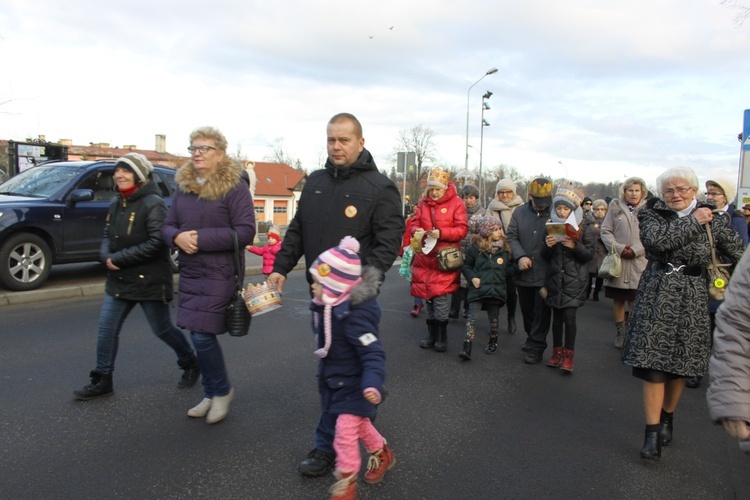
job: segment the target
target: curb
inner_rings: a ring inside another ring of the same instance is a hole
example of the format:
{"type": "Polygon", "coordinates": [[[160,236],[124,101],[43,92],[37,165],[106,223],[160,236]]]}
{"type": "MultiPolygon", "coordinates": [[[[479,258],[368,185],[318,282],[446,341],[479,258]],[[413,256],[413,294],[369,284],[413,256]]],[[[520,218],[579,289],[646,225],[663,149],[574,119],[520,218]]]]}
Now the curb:
{"type": "MultiPolygon", "coordinates": [[[[65,285],[28,291],[6,292],[4,291],[0,292],[0,307],[7,306],[22,305],[54,300],[75,298],[82,297],[92,297],[104,295],[105,291],[105,282],[103,277],[100,282],[77,285],[65,285]]],[[[252,266],[245,269],[245,277],[252,276],[263,275],[261,266],[252,266]]],[[[173,280],[176,295],[179,281],[179,275],[175,274],[173,280]]],[[[292,270],[306,269],[303,263],[298,263],[292,270]]]]}

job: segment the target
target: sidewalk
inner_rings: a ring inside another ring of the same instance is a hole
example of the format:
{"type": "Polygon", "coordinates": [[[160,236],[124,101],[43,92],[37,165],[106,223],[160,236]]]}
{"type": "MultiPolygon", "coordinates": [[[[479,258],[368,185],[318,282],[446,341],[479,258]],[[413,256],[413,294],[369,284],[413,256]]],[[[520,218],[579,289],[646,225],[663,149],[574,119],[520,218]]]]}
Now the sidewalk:
{"type": "MultiPolygon", "coordinates": [[[[69,280],[51,284],[46,283],[36,290],[26,291],[8,291],[0,288],[0,307],[5,306],[20,305],[52,300],[66,299],[80,297],[87,297],[103,295],[105,286],[105,277],[103,276],[93,278],[77,283],[69,280]]],[[[258,282],[263,280],[251,277],[262,275],[262,257],[245,251],[246,267],[245,282],[258,282]]],[[[175,274],[173,279],[176,293],[180,275],[175,274]]],[[[304,269],[304,258],[297,265],[293,270],[304,269]]]]}

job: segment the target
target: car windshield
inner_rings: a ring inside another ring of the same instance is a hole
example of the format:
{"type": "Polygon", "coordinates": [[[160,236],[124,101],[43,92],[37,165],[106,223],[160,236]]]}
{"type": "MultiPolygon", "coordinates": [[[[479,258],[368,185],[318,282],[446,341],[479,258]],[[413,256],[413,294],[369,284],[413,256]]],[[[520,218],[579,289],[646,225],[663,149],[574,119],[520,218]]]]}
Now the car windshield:
{"type": "Polygon", "coordinates": [[[77,176],[80,170],[78,168],[62,167],[58,166],[54,168],[37,167],[26,170],[13,177],[0,185],[0,194],[22,196],[46,198],[50,197],[64,186],[73,178],[77,176]]]}

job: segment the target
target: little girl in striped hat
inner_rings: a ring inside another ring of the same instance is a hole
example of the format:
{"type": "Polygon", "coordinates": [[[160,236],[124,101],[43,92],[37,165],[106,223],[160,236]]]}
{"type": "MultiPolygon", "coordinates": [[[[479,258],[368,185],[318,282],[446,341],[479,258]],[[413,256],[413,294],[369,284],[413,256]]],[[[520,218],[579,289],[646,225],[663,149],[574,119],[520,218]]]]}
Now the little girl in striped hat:
{"type": "Polygon", "coordinates": [[[308,269],[313,279],[312,294],[313,327],[316,334],[318,348],[315,352],[320,358],[318,371],[319,391],[321,395],[322,413],[337,414],[333,444],[336,455],[335,477],[339,480],[331,487],[332,499],[355,498],[361,461],[359,443],[360,439],[370,455],[364,481],[371,484],[380,482],[386,471],[393,467],[395,460],[385,440],[374,427],[371,420],[376,415],[376,406],[384,398],[385,354],[378,336],[378,328],[381,312],[376,299],[380,277],[377,269],[366,267],[363,271],[358,253],[360,245],[355,238],[348,236],[342,239],[340,245],[323,252],[308,269]]]}

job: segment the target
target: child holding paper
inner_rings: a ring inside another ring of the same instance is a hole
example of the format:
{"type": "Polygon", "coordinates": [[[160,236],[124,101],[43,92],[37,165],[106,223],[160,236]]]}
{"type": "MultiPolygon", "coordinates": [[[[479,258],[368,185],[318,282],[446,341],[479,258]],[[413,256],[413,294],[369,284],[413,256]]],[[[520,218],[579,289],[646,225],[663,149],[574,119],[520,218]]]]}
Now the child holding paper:
{"type": "MultiPolygon", "coordinates": [[[[542,258],[549,261],[545,284],[541,292],[545,295],[545,302],[552,309],[553,355],[547,362],[547,366],[559,368],[567,372],[572,372],[574,368],[573,358],[576,333],[576,309],[585,303],[588,274],[588,263],[594,256],[594,242],[589,232],[578,229],[571,234],[569,225],[567,235],[562,237],[548,234],[541,252],[542,258]]],[[[553,198],[553,204],[550,216],[552,222],[563,223],[567,221],[575,222],[575,227],[580,227],[582,219],[582,211],[580,207],[582,194],[570,186],[561,186],[553,198]]]]}

